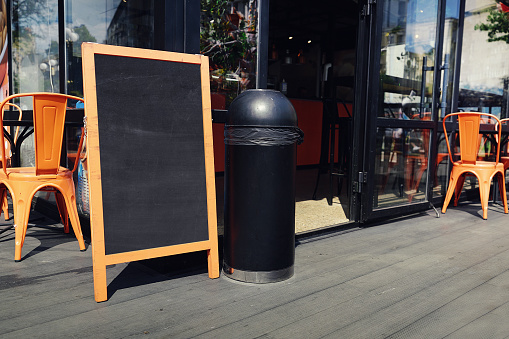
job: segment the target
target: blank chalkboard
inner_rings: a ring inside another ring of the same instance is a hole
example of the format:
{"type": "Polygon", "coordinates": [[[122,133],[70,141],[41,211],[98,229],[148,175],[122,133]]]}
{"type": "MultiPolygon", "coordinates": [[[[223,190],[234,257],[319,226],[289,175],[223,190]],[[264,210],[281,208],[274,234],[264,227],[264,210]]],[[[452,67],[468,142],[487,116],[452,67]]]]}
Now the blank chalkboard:
{"type": "Polygon", "coordinates": [[[218,277],[217,233],[209,84],[208,75],[208,59],[203,56],[87,43],[82,45],[84,85],[91,215],[92,246],[94,257],[94,281],[97,302],[107,300],[105,266],[111,264],[201,250],[209,251],[209,277],[218,277]]]}

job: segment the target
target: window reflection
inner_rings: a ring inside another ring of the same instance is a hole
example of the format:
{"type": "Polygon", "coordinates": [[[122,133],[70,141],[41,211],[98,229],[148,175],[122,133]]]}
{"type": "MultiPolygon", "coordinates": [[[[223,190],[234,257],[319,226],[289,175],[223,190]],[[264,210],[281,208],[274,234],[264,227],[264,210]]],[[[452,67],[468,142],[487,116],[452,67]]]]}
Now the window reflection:
{"type": "Polygon", "coordinates": [[[382,26],[382,43],[381,48],[380,71],[381,92],[379,117],[398,119],[425,119],[426,113],[431,111],[431,107],[433,76],[433,64],[435,49],[436,27],[438,1],[410,0],[391,0],[384,3],[384,20],[382,26]]]}
{"type": "Polygon", "coordinates": [[[374,208],[383,208],[413,202],[425,201],[426,197],[426,177],[428,169],[429,150],[430,140],[430,130],[418,129],[386,128],[378,128],[377,137],[377,141],[375,170],[377,179],[374,198],[374,208]]]}
{"type": "Polygon", "coordinates": [[[446,8],[444,28],[444,38],[442,60],[443,68],[447,67],[447,69],[442,69],[441,95],[441,101],[439,119],[452,112],[452,97],[454,89],[454,73],[456,66],[457,36],[458,38],[459,20],[459,0],[446,0],[446,8]],[[442,89],[444,86],[444,79],[445,81],[445,93],[442,89]]]}
{"type": "MultiPolygon", "coordinates": [[[[490,41],[489,31],[479,30],[481,24],[489,24],[488,17],[495,16],[500,23],[509,28],[509,22],[508,13],[503,13],[494,0],[466,0],[465,7],[465,14],[460,82],[459,101],[458,105],[461,110],[468,111],[477,111],[494,114],[502,118],[509,117],[508,106],[509,74],[509,64],[506,59],[509,54],[509,44],[505,41],[490,41]]],[[[496,34],[501,38],[504,34],[496,34]]]]}
{"type": "Polygon", "coordinates": [[[154,1],[140,0],[119,1],[105,0],[91,0],[87,1],[71,0],[66,0],[66,19],[65,39],[68,63],[67,68],[68,79],[67,84],[67,93],[81,97],[83,93],[81,58],[81,42],[96,42],[106,44],[150,49],[154,47],[154,1]]]}
{"type": "Polygon", "coordinates": [[[15,93],[43,91],[50,92],[59,92],[60,88],[59,78],[60,64],[58,49],[58,0],[50,0],[43,2],[35,0],[12,0],[12,11],[12,66],[14,82],[13,89],[15,93]]]}
{"type": "Polygon", "coordinates": [[[209,56],[212,99],[213,108],[220,109],[226,108],[232,100],[244,90],[256,87],[256,77],[257,35],[256,31],[257,19],[257,1],[251,0],[230,1],[226,0],[213,1],[201,0],[200,50],[202,54],[209,56]]]}

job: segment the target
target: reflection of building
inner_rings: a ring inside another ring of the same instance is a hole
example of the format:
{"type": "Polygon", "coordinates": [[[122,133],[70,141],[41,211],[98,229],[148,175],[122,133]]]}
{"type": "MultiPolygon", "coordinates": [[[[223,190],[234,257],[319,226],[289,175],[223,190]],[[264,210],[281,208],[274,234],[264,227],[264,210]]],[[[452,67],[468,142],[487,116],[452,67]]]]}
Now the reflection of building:
{"type": "Polygon", "coordinates": [[[131,0],[120,2],[107,29],[107,36],[106,40],[107,44],[125,46],[144,48],[153,48],[154,34],[154,19],[153,6],[146,6],[146,1],[142,0],[131,0]]]}

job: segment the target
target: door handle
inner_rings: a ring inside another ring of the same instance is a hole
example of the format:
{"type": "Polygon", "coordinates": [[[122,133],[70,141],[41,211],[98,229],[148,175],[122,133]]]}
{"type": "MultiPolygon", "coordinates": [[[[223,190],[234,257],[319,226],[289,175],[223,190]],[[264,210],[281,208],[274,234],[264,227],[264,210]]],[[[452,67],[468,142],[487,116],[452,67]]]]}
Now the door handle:
{"type": "Polygon", "coordinates": [[[443,117],[446,115],[447,103],[448,80],[448,75],[450,66],[449,63],[449,54],[445,54],[444,57],[444,63],[441,68],[441,70],[445,71],[443,73],[442,93],[440,106],[441,110],[441,117],[443,117]]]}

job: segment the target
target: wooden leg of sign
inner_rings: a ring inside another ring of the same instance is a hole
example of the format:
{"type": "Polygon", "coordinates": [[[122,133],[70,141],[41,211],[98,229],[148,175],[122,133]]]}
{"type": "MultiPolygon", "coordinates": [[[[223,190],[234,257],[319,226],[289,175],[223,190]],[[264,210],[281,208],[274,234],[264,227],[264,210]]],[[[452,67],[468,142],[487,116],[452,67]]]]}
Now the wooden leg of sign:
{"type": "Polygon", "coordinates": [[[95,301],[98,302],[107,301],[107,288],[106,269],[106,265],[94,265],[93,268],[94,285],[95,301]]]}
{"type": "Polygon", "coordinates": [[[209,278],[214,279],[219,277],[219,256],[217,243],[216,241],[216,246],[208,250],[208,266],[209,278]]]}
{"type": "Polygon", "coordinates": [[[92,239],[93,269],[94,290],[95,298],[95,302],[102,302],[108,300],[107,288],[106,259],[104,243],[104,238],[103,233],[97,231],[97,227],[95,230],[92,227],[92,239]],[[94,240],[96,241],[94,244],[94,240]]]}

